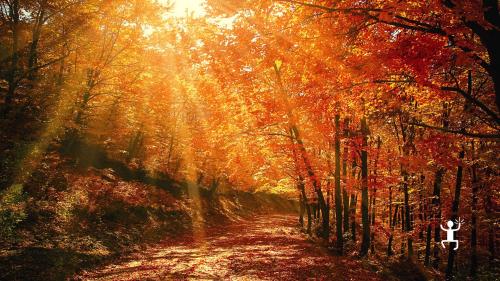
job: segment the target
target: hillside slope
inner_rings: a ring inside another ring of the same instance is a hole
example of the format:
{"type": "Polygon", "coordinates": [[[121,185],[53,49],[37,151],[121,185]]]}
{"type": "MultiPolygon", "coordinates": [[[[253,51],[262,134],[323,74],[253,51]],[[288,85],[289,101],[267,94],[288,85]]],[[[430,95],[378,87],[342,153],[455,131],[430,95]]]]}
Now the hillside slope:
{"type": "Polygon", "coordinates": [[[15,185],[3,192],[2,200],[8,200],[1,210],[3,235],[1,240],[0,265],[0,280],[59,280],[64,279],[82,269],[92,267],[127,253],[137,251],[147,245],[169,237],[174,237],[193,232],[195,227],[216,227],[257,213],[296,212],[296,203],[278,196],[261,193],[256,194],[239,191],[232,191],[214,194],[202,187],[195,187],[196,193],[188,192],[188,183],[171,182],[168,186],[165,180],[158,179],[159,184],[150,178],[145,183],[137,180],[121,178],[112,168],[97,169],[93,167],[77,168],[68,160],[60,159],[56,153],[47,156],[25,185],[15,185]]]}

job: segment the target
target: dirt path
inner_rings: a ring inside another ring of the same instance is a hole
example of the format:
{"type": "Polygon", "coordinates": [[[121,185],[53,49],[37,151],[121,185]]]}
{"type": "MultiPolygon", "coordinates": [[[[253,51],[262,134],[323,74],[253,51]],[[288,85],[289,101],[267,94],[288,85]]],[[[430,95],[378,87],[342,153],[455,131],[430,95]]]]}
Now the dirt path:
{"type": "Polygon", "coordinates": [[[209,230],[205,235],[198,234],[198,239],[191,237],[185,237],[180,241],[166,241],[142,253],[126,257],[119,262],[91,272],[85,272],[76,280],[382,280],[376,274],[360,268],[360,261],[332,256],[323,249],[309,241],[296,229],[296,217],[287,215],[274,215],[272,216],[259,216],[249,220],[232,224],[227,227],[209,230]]]}

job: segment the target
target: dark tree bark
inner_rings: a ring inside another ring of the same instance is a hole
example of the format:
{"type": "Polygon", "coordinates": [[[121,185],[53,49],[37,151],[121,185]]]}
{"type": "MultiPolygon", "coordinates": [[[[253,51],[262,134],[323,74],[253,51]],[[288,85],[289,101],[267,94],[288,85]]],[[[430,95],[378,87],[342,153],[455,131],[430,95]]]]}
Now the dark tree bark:
{"type": "Polygon", "coordinates": [[[394,214],[394,218],[393,219],[392,210],[392,187],[393,186],[389,185],[389,222],[390,232],[388,242],[387,251],[387,255],[390,256],[393,254],[392,245],[393,239],[393,235],[395,224],[395,220],[398,207],[398,205],[396,205],[394,214]]]}
{"type": "Polygon", "coordinates": [[[337,113],[335,116],[335,130],[336,128],[335,137],[335,201],[336,219],[336,223],[337,249],[340,255],[343,253],[343,233],[342,229],[343,225],[342,216],[342,202],[340,180],[340,129],[341,131],[340,124],[340,117],[337,113]]]}
{"type": "Polygon", "coordinates": [[[304,227],[304,223],[305,203],[304,199],[301,193],[299,195],[299,224],[301,227],[302,228],[304,227]]]}
{"type": "Polygon", "coordinates": [[[377,182],[377,171],[380,147],[382,142],[380,136],[379,137],[378,135],[376,145],[377,143],[377,153],[375,159],[373,174],[373,190],[371,208],[371,236],[370,240],[372,241],[371,246],[371,251],[374,252],[375,250],[375,243],[373,243],[375,238],[375,230],[376,208],[376,204],[377,182]]]}
{"type": "MultiPolygon", "coordinates": [[[[405,170],[403,173],[403,182],[404,204],[404,222],[405,220],[404,226],[404,230],[407,234],[408,233],[412,230],[411,217],[410,207],[409,202],[409,195],[408,176],[405,170]]],[[[409,258],[413,256],[413,246],[412,244],[413,240],[409,235],[407,242],[408,252],[408,256],[409,258]]]]}
{"type": "MultiPolygon", "coordinates": [[[[463,174],[463,166],[461,162],[457,168],[456,180],[454,200],[453,199],[451,214],[451,220],[454,221],[458,219],[458,214],[460,199],[461,190],[463,174]]],[[[446,270],[446,279],[453,279],[453,268],[456,255],[456,250],[453,250],[452,246],[450,245],[449,249],[448,262],[446,270]]],[[[465,153],[463,149],[459,154],[459,161],[463,161],[465,153]]],[[[457,234],[455,230],[454,235],[454,239],[457,239],[457,234]]],[[[457,224],[454,222],[453,229],[457,228],[457,224]]]]}
{"type": "Polygon", "coordinates": [[[432,203],[434,214],[434,240],[433,257],[434,255],[433,264],[433,268],[438,269],[440,264],[439,245],[441,241],[441,235],[440,237],[441,231],[440,227],[441,219],[441,190],[442,180],[445,173],[445,169],[439,168],[435,175],[435,179],[433,195],[432,203]]]}
{"type": "Polygon", "coordinates": [[[360,256],[365,256],[368,252],[370,245],[370,224],[368,210],[368,171],[367,137],[368,133],[368,128],[367,124],[366,117],[363,117],[361,121],[362,142],[361,161],[361,167],[362,179],[361,183],[362,195],[361,207],[362,223],[362,243],[361,245],[360,256]]]}
{"type": "Polygon", "coordinates": [[[438,253],[439,249],[436,248],[441,239],[440,240],[439,226],[441,214],[440,207],[440,195],[442,179],[445,171],[443,168],[439,168],[435,174],[434,182],[433,197],[431,203],[431,216],[430,221],[427,226],[426,235],[426,247],[425,254],[424,265],[428,266],[430,263],[431,248],[432,230],[433,224],[435,228],[435,235],[434,240],[435,246],[434,250],[435,264],[436,269],[439,262],[439,257],[438,253]]]}
{"type": "MultiPolygon", "coordinates": [[[[401,228],[401,232],[405,232],[406,225],[405,220],[405,213],[404,204],[403,204],[400,209],[399,216],[400,224],[401,228]]],[[[406,240],[402,239],[401,243],[401,247],[400,252],[402,255],[405,253],[405,249],[406,245],[407,245],[406,240]]]]}
{"type": "Polygon", "coordinates": [[[431,247],[432,227],[430,223],[428,223],[426,229],[426,244],[425,253],[424,264],[425,266],[429,266],[430,262],[431,247]]]}
{"type": "Polygon", "coordinates": [[[356,241],[356,212],[357,198],[357,194],[355,194],[354,191],[351,195],[350,200],[350,210],[351,232],[353,241],[356,241]]]}
{"type": "Polygon", "coordinates": [[[289,129],[290,134],[292,138],[295,142],[298,147],[298,151],[302,160],[304,164],[307,175],[311,181],[318,200],[318,207],[322,214],[322,236],[327,242],[329,238],[330,229],[329,224],[329,210],[324,197],[323,193],[321,189],[321,184],[316,174],[315,173],[309,158],[298,128],[296,124],[292,121],[296,119],[294,118],[293,111],[289,103],[285,88],[281,78],[280,68],[275,62],[274,68],[279,88],[279,93],[286,105],[287,115],[290,122],[289,129]]]}
{"type": "Polygon", "coordinates": [[[46,6],[47,0],[39,2],[39,6],[40,6],[35,18],[35,21],[32,32],[32,41],[30,45],[29,53],[28,58],[28,80],[32,81],[36,80],[37,72],[37,68],[36,68],[38,61],[38,45],[41,33],[42,27],[45,21],[46,6]]]}
{"type": "Polygon", "coordinates": [[[304,204],[303,208],[305,208],[307,216],[307,226],[306,230],[308,234],[311,234],[311,232],[312,218],[310,205],[308,203],[308,199],[305,191],[305,187],[303,178],[300,175],[299,180],[298,187],[300,191],[301,197],[302,199],[303,197],[303,204],[304,204]]]}
{"type": "MultiPolygon", "coordinates": [[[[442,183],[446,170],[440,166],[435,173],[434,179],[433,196],[431,202],[431,221],[428,226],[428,230],[434,226],[434,242],[433,255],[434,259],[432,264],[433,268],[438,269],[440,262],[439,248],[439,244],[441,240],[440,232],[441,214],[441,187],[442,183]]],[[[442,123],[444,128],[449,128],[449,123],[450,109],[448,103],[443,103],[442,123]]],[[[424,262],[427,266],[431,261],[427,261],[427,251],[431,252],[430,251],[430,238],[429,236],[426,245],[426,258],[424,262]]]]}
{"type": "MultiPolygon", "coordinates": [[[[479,182],[477,174],[477,165],[478,164],[474,163],[471,168],[472,182],[472,187],[471,210],[471,245],[470,268],[470,275],[474,278],[477,274],[477,212],[478,192],[479,182]]],[[[472,142],[472,150],[474,154],[474,142],[472,142]]]]}
{"type": "MultiPolygon", "coordinates": [[[[474,20],[463,17],[464,24],[474,32],[479,38],[482,44],[488,52],[489,59],[489,63],[485,62],[480,62],[480,65],[487,71],[491,78],[494,85],[495,93],[495,101],[497,109],[500,113],[500,53],[497,51],[500,50],[500,30],[500,18],[498,1],[494,0],[484,0],[479,8],[483,13],[484,18],[491,27],[486,27],[484,24],[474,20]]],[[[442,2],[447,7],[456,10],[456,12],[461,11],[461,7],[457,6],[454,2],[455,1],[447,0],[442,2]]],[[[471,52],[471,49],[465,49],[464,52],[471,52]]],[[[496,122],[500,121],[497,118],[496,122]]]]}
{"type": "Polygon", "coordinates": [[[488,190],[491,192],[486,192],[485,205],[485,210],[487,215],[488,227],[488,241],[489,261],[491,266],[495,265],[496,251],[496,227],[494,223],[496,218],[495,213],[494,205],[493,204],[491,188],[488,190]]]}
{"type": "MultiPolygon", "coordinates": [[[[342,177],[344,182],[343,191],[342,190],[343,196],[343,231],[348,233],[349,229],[349,195],[348,195],[346,183],[347,183],[347,162],[348,148],[347,144],[344,144],[343,158],[342,169],[343,172],[342,177]]],[[[348,130],[349,123],[349,119],[346,118],[344,121],[344,136],[346,140],[348,139],[349,135],[349,128],[348,130]]]]}
{"type": "Polygon", "coordinates": [[[18,79],[19,55],[19,46],[20,34],[19,30],[20,20],[20,9],[19,0],[14,0],[8,5],[9,15],[9,22],[11,33],[12,39],[11,52],[12,52],[10,64],[10,68],[7,73],[7,77],[8,89],[5,98],[4,102],[4,106],[2,114],[5,119],[12,108],[12,104],[14,99],[15,92],[17,88],[18,84],[18,79]]]}
{"type": "Polygon", "coordinates": [[[316,193],[318,201],[318,208],[321,212],[322,224],[322,237],[328,241],[330,229],[329,226],[329,210],[324,198],[320,183],[312,167],[310,162],[304,145],[300,137],[298,129],[296,126],[292,126],[291,130],[296,141],[299,147],[299,150],[306,169],[306,171],[313,184],[314,189],[316,193]]]}

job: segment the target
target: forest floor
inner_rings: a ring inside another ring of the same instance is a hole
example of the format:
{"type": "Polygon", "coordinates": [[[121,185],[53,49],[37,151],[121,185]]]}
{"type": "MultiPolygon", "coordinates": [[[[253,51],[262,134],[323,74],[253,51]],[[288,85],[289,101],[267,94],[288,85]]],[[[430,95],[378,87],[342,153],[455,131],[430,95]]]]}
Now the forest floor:
{"type": "Polygon", "coordinates": [[[381,276],[363,267],[360,260],[343,257],[337,257],[330,254],[327,249],[309,240],[297,227],[297,217],[293,215],[260,215],[219,227],[200,228],[192,234],[174,239],[169,238],[139,253],[132,254],[106,266],[84,272],[73,278],[77,280],[236,280],[382,280],[381,276]]]}

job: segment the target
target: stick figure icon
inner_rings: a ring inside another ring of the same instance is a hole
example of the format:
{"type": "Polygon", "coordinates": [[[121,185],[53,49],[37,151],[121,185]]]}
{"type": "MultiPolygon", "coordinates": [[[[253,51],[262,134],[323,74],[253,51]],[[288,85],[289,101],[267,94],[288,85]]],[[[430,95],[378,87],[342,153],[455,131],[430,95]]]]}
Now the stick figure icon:
{"type": "Polygon", "coordinates": [[[443,231],[446,231],[447,235],[447,239],[446,240],[442,240],[441,243],[442,247],[445,248],[444,242],[450,243],[454,242],[456,246],[455,247],[453,250],[457,250],[459,245],[458,240],[456,239],[454,239],[454,232],[458,231],[460,229],[462,221],[459,219],[455,221],[458,225],[459,226],[455,229],[452,228],[454,224],[454,222],[450,220],[447,221],[448,230],[441,225],[440,226],[443,231]]]}

